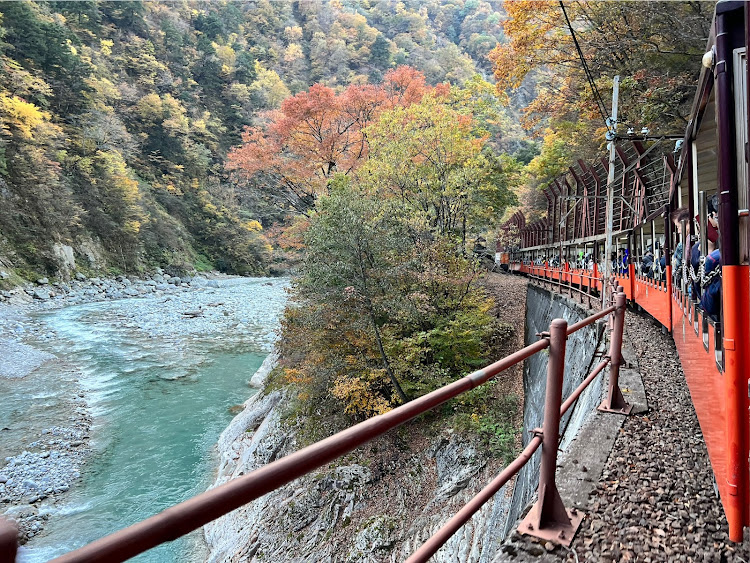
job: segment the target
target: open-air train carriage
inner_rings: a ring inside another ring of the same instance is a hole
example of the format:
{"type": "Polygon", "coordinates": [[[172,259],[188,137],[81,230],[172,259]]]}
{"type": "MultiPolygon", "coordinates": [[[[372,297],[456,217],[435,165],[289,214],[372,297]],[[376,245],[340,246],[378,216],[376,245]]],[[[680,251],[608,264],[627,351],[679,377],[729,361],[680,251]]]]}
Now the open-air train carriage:
{"type": "Polygon", "coordinates": [[[687,130],[676,144],[674,138],[631,139],[619,137],[616,142],[613,219],[613,244],[611,256],[604,256],[608,160],[591,163],[578,161],[563,175],[544,190],[548,200],[547,218],[528,224],[519,212],[509,221],[518,232],[518,248],[512,252],[511,269],[583,290],[601,292],[604,282],[605,260],[610,261],[613,274],[631,302],[655,318],[672,332],[706,443],[733,541],[742,541],[744,527],[750,526],[750,498],[748,388],[750,368],[750,235],[748,171],[748,64],[750,7],[739,1],[718,2],[687,130]],[[720,309],[706,311],[700,304],[708,284],[705,269],[713,245],[711,239],[717,239],[721,264],[720,309]],[[711,226],[712,202],[718,201],[716,227],[711,226]],[[575,258],[590,251],[593,260],[585,264],[575,258]],[[698,266],[689,272],[693,245],[698,266]]]}

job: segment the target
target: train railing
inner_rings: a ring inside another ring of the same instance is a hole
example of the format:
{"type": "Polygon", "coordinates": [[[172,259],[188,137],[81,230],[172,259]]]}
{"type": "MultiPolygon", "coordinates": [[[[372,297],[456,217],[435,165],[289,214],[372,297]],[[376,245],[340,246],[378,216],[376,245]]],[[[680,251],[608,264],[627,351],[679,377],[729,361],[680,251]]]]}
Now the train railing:
{"type": "Polygon", "coordinates": [[[601,301],[602,278],[596,269],[591,270],[562,267],[555,267],[547,265],[520,264],[510,270],[523,273],[550,289],[554,290],[558,293],[567,295],[586,305],[590,309],[596,305],[597,301],[601,301]]]}
{"type": "MultiPolygon", "coordinates": [[[[426,561],[485,503],[526,464],[541,444],[542,449],[537,502],[519,528],[520,532],[569,545],[582,517],[581,513],[565,509],[555,484],[555,478],[560,420],[588,385],[609,365],[610,374],[608,395],[598,409],[609,412],[627,413],[628,409],[618,386],[626,297],[621,288],[612,297],[612,305],[569,327],[564,319],[553,319],[549,332],[540,334],[540,340],[486,367],[389,412],[372,418],[215,488],[174,506],[158,514],[53,560],[57,563],[94,562],[111,563],[124,561],[168,541],[174,540],[342,456],[367,442],[487,381],[542,350],[549,349],[546,396],[543,428],[534,430],[534,436],[519,456],[408,559],[409,563],[426,561]],[[570,396],[562,403],[566,342],[569,335],[611,314],[613,318],[609,353],[570,396]]],[[[0,561],[13,561],[17,548],[17,533],[13,525],[0,519],[0,561]]]]}

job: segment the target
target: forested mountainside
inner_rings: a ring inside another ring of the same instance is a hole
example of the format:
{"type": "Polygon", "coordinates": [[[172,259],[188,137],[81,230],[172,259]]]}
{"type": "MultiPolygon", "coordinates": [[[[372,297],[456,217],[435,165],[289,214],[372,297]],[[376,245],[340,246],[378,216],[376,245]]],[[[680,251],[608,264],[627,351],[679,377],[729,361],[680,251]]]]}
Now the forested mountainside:
{"type": "MultiPolygon", "coordinates": [[[[227,178],[223,162],[229,148],[238,144],[244,127],[256,123],[263,111],[276,109],[283,99],[318,82],[337,89],[352,84],[379,83],[388,70],[406,64],[423,72],[429,85],[445,81],[461,83],[478,72],[489,75],[492,65],[486,57],[502,35],[499,3],[475,0],[431,1],[343,1],[275,2],[267,1],[237,2],[3,2],[0,7],[0,268],[28,279],[69,271],[75,258],[76,268],[136,272],[159,266],[176,269],[212,268],[241,273],[262,273],[273,269],[272,237],[267,230],[284,217],[284,211],[246,193],[227,178]]],[[[516,133],[516,148],[524,147],[516,133]]]]}

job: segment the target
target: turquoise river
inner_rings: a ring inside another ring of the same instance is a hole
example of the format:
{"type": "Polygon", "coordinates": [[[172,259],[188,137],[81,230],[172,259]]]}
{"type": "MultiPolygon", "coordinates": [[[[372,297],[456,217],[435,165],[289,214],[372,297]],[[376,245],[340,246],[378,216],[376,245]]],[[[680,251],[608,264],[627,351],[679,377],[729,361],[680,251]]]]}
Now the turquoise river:
{"type": "MultiPolygon", "coordinates": [[[[51,516],[43,532],[21,550],[20,562],[45,561],[147,517],[205,490],[213,480],[216,440],[233,416],[232,409],[256,392],[247,384],[270,350],[286,298],[286,279],[233,279],[173,294],[72,306],[33,315],[35,329],[26,342],[57,357],[23,379],[9,382],[0,393],[0,418],[27,417],[25,430],[29,435],[65,416],[65,406],[58,398],[72,392],[82,398],[93,421],[91,433],[92,452],[81,471],[81,478],[60,502],[43,507],[51,516]]],[[[188,537],[145,553],[136,561],[163,562],[200,561],[205,554],[198,531],[188,537]]]]}

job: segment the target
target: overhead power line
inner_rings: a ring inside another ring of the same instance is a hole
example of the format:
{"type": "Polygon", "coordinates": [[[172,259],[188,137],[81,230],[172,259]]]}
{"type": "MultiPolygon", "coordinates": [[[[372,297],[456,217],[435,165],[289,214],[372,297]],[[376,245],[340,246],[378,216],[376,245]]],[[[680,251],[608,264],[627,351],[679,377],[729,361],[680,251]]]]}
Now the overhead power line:
{"type": "Polygon", "coordinates": [[[610,124],[608,119],[607,110],[602,98],[597,88],[578,41],[562,0],[560,0],[559,3],[562,10],[580,59],[586,76],[592,91],[594,99],[597,104],[598,108],[607,128],[610,128],[610,124]]]}

